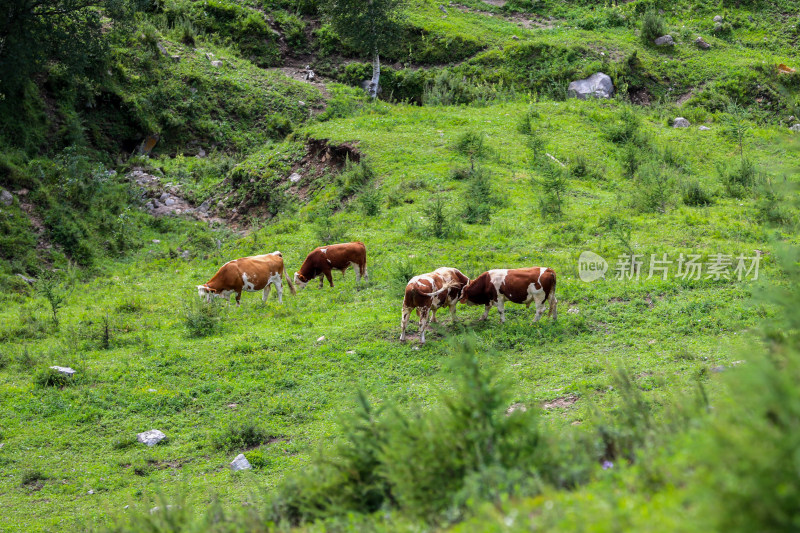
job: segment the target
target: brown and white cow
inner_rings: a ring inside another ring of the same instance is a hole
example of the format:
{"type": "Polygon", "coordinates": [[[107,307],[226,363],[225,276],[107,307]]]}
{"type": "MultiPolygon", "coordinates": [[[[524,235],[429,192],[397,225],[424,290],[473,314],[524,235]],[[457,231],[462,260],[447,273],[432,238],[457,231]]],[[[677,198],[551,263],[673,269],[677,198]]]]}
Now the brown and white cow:
{"type": "Polygon", "coordinates": [[[501,323],[505,321],[505,314],[504,303],[508,301],[523,304],[529,307],[531,302],[535,303],[536,311],[534,322],[538,321],[545,310],[545,302],[549,300],[549,314],[555,320],[557,316],[557,300],[555,295],[556,281],[556,274],[552,269],[543,267],[533,267],[529,268],[488,270],[473,280],[463,289],[460,302],[472,305],[485,305],[485,311],[480,320],[487,319],[490,306],[496,306],[500,314],[501,323]]]}
{"type": "Polygon", "coordinates": [[[329,285],[333,288],[333,283],[331,274],[332,270],[341,270],[343,277],[346,269],[352,266],[356,274],[356,280],[359,284],[362,277],[368,281],[366,265],[366,248],[362,242],[352,242],[318,247],[308,254],[299,271],[295,272],[294,281],[299,289],[303,289],[313,278],[320,277],[320,289],[324,284],[324,279],[327,278],[329,285]]]}
{"type": "Polygon", "coordinates": [[[285,270],[283,258],[281,252],[277,251],[272,253],[241,258],[227,262],[218,271],[206,284],[197,286],[198,294],[208,301],[212,296],[225,298],[229,303],[231,294],[236,294],[236,302],[239,306],[242,291],[255,292],[263,289],[262,303],[266,301],[270,293],[272,285],[275,285],[279,301],[282,303],[283,290],[281,277],[284,277],[292,293],[296,294],[295,289],[285,270]]]}
{"type": "Polygon", "coordinates": [[[416,276],[409,281],[405,290],[402,311],[400,341],[406,341],[406,330],[411,313],[415,308],[420,319],[419,331],[421,343],[425,343],[425,331],[428,321],[428,314],[431,314],[431,322],[436,322],[435,313],[440,307],[449,306],[452,320],[455,321],[455,309],[460,297],[462,289],[469,283],[469,279],[456,268],[440,267],[433,272],[416,276]]]}

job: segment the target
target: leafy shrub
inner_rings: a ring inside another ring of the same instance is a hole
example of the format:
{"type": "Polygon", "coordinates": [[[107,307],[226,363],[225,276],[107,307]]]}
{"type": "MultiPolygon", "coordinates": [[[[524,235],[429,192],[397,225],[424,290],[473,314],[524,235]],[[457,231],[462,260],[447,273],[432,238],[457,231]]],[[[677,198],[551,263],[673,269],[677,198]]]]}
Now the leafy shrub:
{"type": "Polygon", "coordinates": [[[534,124],[536,120],[540,119],[541,115],[535,108],[531,107],[526,110],[526,112],[518,119],[517,126],[517,131],[524,135],[531,135],[535,130],[534,124]]]}
{"type": "Polygon", "coordinates": [[[667,29],[666,24],[662,16],[654,9],[647,10],[642,18],[641,31],[641,38],[644,43],[648,45],[652,45],[655,39],[664,35],[667,33],[667,29]]]}
{"type": "Polygon", "coordinates": [[[346,118],[354,115],[368,103],[369,99],[361,89],[338,84],[332,84],[327,87],[331,93],[331,98],[327,100],[325,109],[317,118],[321,121],[325,121],[340,118],[346,118]]]}
{"type": "Polygon", "coordinates": [[[314,225],[314,234],[319,242],[329,244],[345,242],[349,239],[348,225],[341,219],[328,216],[323,216],[316,218],[314,225]]]}
{"type": "Polygon", "coordinates": [[[389,274],[390,285],[393,291],[400,295],[402,295],[410,279],[417,275],[416,269],[412,261],[408,258],[401,258],[391,263],[389,274]]]}
{"type": "Polygon", "coordinates": [[[587,159],[585,155],[579,152],[575,157],[570,163],[569,170],[571,175],[576,178],[582,178],[587,176],[591,173],[587,159]]]}
{"type": "Polygon", "coordinates": [[[367,216],[376,216],[380,213],[381,209],[382,196],[379,190],[370,187],[368,190],[362,193],[359,197],[359,202],[363,213],[367,216]]]}
{"type": "Polygon", "coordinates": [[[222,306],[220,299],[213,297],[207,303],[204,298],[194,297],[188,297],[184,303],[184,324],[190,337],[205,337],[213,334],[218,327],[221,320],[222,306]]]}
{"type": "Polygon", "coordinates": [[[34,377],[34,383],[41,387],[54,387],[61,388],[69,385],[73,383],[74,378],[60,372],[54,369],[47,367],[39,370],[34,377]]]}
{"type": "Polygon", "coordinates": [[[486,152],[487,148],[485,145],[485,134],[482,132],[478,132],[471,130],[469,130],[460,135],[456,141],[455,148],[461,154],[469,157],[472,166],[474,167],[474,159],[483,156],[486,152]]]}
{"type": "Polygon", "coordinates": [[[539,198],[539,211],[543,219],[558,219],[563,215],[566,198],[567,182],[563,168],[552,162],[545,162],[539,167],[539,172],[543,177],[539,180],[533,179],[533,185],[539,198]]]}
{"type": "Polygon", "coordinates": [[[455,216],[447,207],[444,198],[437,196],[422,209],[426,220],[424,227],[424,234],[438,238],[444,239],[456,237],[461,234],[461,228],[455,216]]]}
{"type": "Polygon", "coordinates": [[[488,224],[493,206],[498,204],[499,202],[491,185],[491,173],[483,167],[478,167],[471,171],[467,187],[466,197],[466,207],[464,213],[465,222],[472,224],[488,224]]]}
{"type": "Polygon", "coordinates": [[[683,183],[681,194],[683,203],[688,206],[706,206],[714,203],[711,193],[696,179],[692,179],[683,183]]]}
{"type": "Polygon", "coordinates": [[[620,152],[621,164],[623,175],[627,178],[633,178],[638,170],[640,163],[640,149],[632,143],[627,143],[620,152]]]}
{"type": "Polygon", "coordinates": [[[756,206],[757,215],[759,220],[763,223],[778,225],[788,224],[793,218],[791,208],[785,203],[784,191],[788,189],[785,185],[782,187],[778,187],[769,180],[765,180],[759,190],[759,197],[756,206]]]}
{"type": "Polygon", "coordinates": [[[255,469],[260,469],[269,466],[270,462],[269,458],[265,454],[263,449],[259,448],[249,451],[244,454],[246,458],[251,465],[255,469]]]}
{"type": "Polygon", "coordinates": [[[175,27],[180,42],[188,46],[195,46],[197,35],[197,30],[189,17],[182,17],[176,22],[175,27]]]}
{"type": "Polygon", "coordinates": [[[212,441],[215,448],[227,451],[242,450],[258,446],[274,438],[267,430],[251,422],[243,421],[237,421],[231,423],[225,428],[213,436],[212,441]]]}
{"type": "Polygon", "coordinates": [[[65,282],[58,275],[53,272],[46,272],[41,275],[35,286],[37,290],[49,303],[54,323],[57,327],[59,323],[57,313],[64,306],[67,299],[72,291],[65,282]]]}
{"type": "Polygon", "coordinates": [[[541,132],[533,130],[526,137],[525,144],[532,154],[534,163],[537,163],[544,157],[547,140],[541,132]]]}
{"type": "Polygon", "coordinates": [[[727,165],[722,162],[717,162],[717,172],[727,194],[733,198],[742,198],[752,193],[755,187],[761,180],[753,161],[743,157],[738,163],[733,166],[727,165]]]}
{"type": "Polygon", "coordinates": [[[619,115],[619,122],[615,121],[608,124],[605,128],[605,136],[612,142],[619,144],[633,143],[637,145],[643,145],[645,138],[641,131],[641,119],[628,105],[622,109],[619,115]]]}
{"type": "Polygon", "coordinates": [[[677,181],[673,173],[658,162],[651,160],[639,168],[633,187],[632,198],[632,206],[640,212],[652,212],[665,213],[670,206],[674,204],[677,185],[677,181]]]}
{"type": "Polygon", "coordinates": [[[468,179],[472,174],[472,170],[470,167],[459,166],[455,167],[452,167],[449,172],[449,178],[455,180],[459,181],[468,179]]]}

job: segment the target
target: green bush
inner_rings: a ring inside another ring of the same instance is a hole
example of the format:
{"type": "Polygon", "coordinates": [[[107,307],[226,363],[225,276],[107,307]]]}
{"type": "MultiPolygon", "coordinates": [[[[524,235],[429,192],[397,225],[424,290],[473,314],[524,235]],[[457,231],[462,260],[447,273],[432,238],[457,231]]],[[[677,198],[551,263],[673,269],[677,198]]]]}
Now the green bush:
{"type": "Polygon", "coordinates": [[[42,472],[38,470],[33,469],[31,470],[26,470],[22,473],[20,481],[21,486],[31,485],[37,483],[37,482],[46,480],[48,478],[42,472]]]}
{"type": "Polygon", "coordinates": [[[472,224],[488,224],[489,222],[493,206],[499,203],[497,196],[492,187],[491,182],[491,173],[483,167],[476,167],[470,174],[467,184],[467,189],[465,199],[466,206],[464,212],[464,218],[467,223],[472,224]]]}
{"type": "Polygon", "coordinates": [[[646,45],[652,45],[655,39],[664,35],[667,33],[667,29],[666,24],[662,16],[654,9],[647,10],[642,18],[640,38],[646,45]]]}
{"type": "Polygon", "coordinates": [[[454,238],[460,236],[462,231],[456,216],[451,211],[447,206],[446,202],[441,196],[436,196],[423,208],[423,212],[425,219],[425,223],[422,231],[424,235],[430,236],[442,239],[454,238]]]}
{"type": "Polygon", "coordinates": [[[762,223],[774,225],[784,225],[790,223],[794,218],[792,211],[786,201],[786,192],[791,190],[786,183],[776,185],[770,180],[764,180],[759,189],[758,199],[756,203],[756,210],[758,218],[762,223]]]}
{"type": "Polygon", "coordinates": [[[675,202],[677,190],[677,181],[672,171],[664,167],[662,163],[651,160],[640,167],[634,181],[632,193],[632,207],[641,212],[650,212],[665,213],[675,202]]]}
{"type": "Polygon", "coordinates": [[[68,386],[74,382],[74,377],[69,376],[49,367],[38,370],[34,377],[34,383],[40,387],[53,387],[60,388],[68,386]]]}
{"type": "Polygon", "coordinates": [[[231,423],[212,437],[212,443],[215,448],[227,451],[238,451],[258,446],[265,443],[275,437],[271,435],[269,431],[249,421],[237,421],[231,423]]]}
{"type": "Polygon", "coordinates": [[[542,175],[541,179],[533,179],[532,183],[539,198],[538,206],[540,214],[543,219],[557,219],[563,217],[566,200],[567,182],[563,168],[552,162],[543,162],[538,171],[542,175]]]}
{"type": "Polygon", "coordinates": [[[472,166],[474,169],[474,160],[486,154],[488,148],[485,143],[485,134],[482,132],[469,130],[459,135],[455,143],[455,148],[457,152],[469,157],[472,166]]]}
{"type": "Polygon", "coordinates": [[[394,292],[400,295],[404,294],[405,289],[410,279],[417,275],[416,268],[413,262],[407,258],[401,258],[392,262],[389,271],[390,286],[394,292]]]}
{"type": "Polygon", "coordinates": [[[382,195],[379,190],[373,188],[369,188],[359,196],[359,202],[362,212],[367,216],[373,217],[379,215],[381,210],[382,195]]]}
{"type": "Polygon", "coordinates": [[[213,297],[207,302],[203,299],[196,297],[188,297],[184,302],[184,324],[190,337],[205,337],[213,334],[219,326],[221,320],[222,306],[220,299],[213,297]]]}
{"type": "Polygon", "coordinates": [[[699,180],[691,179],[683,183],[681,192],[682,200],[685,205],[694,207],[701,206],[707,206],[714,203],[711,193],[701,184],[699,180]]]}
{"type": "Polygon", "coordinates": [[[340,199],[346,198],[358,193],[369,183],[375,178],[375,174],[370,164],[365,160],[355,163],[351,161],[348,156],[345,162],[345,167],[341,174],[338,175],[336,181],[339,188],[338,194],[340,199]]]}
{"type": "Polygon", "coordinates": [[[749,159],[743,158],[738,162],[733,165],[729,165],[722,162],[717,162],[717,171],[721,182],[728,196],[739,199],[752,194],[755,188],[762,180],[758,173],[754,163],[749,159]]]}

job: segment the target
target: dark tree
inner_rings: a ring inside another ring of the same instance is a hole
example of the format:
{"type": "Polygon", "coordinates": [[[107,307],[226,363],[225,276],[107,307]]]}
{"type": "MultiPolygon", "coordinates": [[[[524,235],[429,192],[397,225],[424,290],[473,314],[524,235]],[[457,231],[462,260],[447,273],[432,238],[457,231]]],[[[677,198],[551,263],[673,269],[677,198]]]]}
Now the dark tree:
{"type": "Polygon", "coordinates": [[[404,0],[326,0],[324,10],[333,27],[343,40],[359,52],[372,57],[373,73],[368,89],[370,96],[375,99],[379,91],[380,63],[380,56],[390,46],[392,39],[399,34],[401,17],[404,0]]]}

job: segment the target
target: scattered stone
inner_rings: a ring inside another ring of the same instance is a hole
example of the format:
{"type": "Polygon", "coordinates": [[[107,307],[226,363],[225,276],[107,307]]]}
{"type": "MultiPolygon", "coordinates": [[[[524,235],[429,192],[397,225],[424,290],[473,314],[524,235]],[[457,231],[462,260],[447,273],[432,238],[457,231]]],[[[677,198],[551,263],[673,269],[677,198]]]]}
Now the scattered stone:
{"type": "Polygon", "coordinates": [[[655,39],[654,44],[657,46],[674,46],[674,41],[671,35],[665,35],[655,39]]]}
{"type": "Polygon", "coordinates": [[[525,412],[527,411],[527,407],[522,403],[517,402],[508,407],[505,413],[507,414],[505,415],[509,415],[512,413],[516,411],[525,412]]]}
{"type": "Polygon", "coordinates": [[[577,314],[579,313],[579,309],[577,308],[572,308],[572,307],[567,310],[567,313],[572,314],[577,314]]]}
{"type": "Polygon", "coordinates": [[[235,408],[239,405],[235,403],[231,403],[227,405],[230,408],[235,408]]]}
{"type": "Polygon", "coordinates": [[[298,105],[302,107],[305,106],[305,102],[303,101],[298,101],[298,105]]]}
{"type": "Polygon", "coordinates": [[[13,202],[13,195],[8,191],[4,189],[0,189],[0,203],[6,206],[11,206],[13,202]]]}
{"type": "Polygon", "coordinates": [[[160,244],[161,241],[158,239],[153,239],[152,242],[154,244],[160,244]]]}
{"type": "Polygon", "coordinates": [[[657,341],[654,339],[652,339],[648,341],[648,345],[652,345],[656,343],[657,341]]]}
{"type": "Polygon", "coordinates": [[[196,209],[202,213],[206,213],[209,211],[210,207],[210,201],[211,200],[207,199],[196,209]]]}
{"type": "Polygon", "coordinates": [[[726,370],[725,366],[716,366],[711,368],[711,371],[715,373],[720,373],[726,370]]]}
{"type": "Polygon", "coordinates": [[[211,61],[210,63],[212,67],[218,68],[222,66],[223,64],[223,62],[218,60],[214,61],[211,61]]]}
{"type": "Polygon", "coordinates": [[[209,52],[205,54],[206,59],[210,61],[213,60],[214,56],[214,54],[209,52]]]}
{"type": "Polygon", "coordinates": [[[716,22],[718,23],[715,23],[713,30],[716,34],[717,33],[721,32],[723,28],[723,24],[720,22],[716,22]]]}
{"type": "Polygon", "coordinates": [[[172,206],[176,204],[176,200],[174,198],[170,197],[164,201],[164,205],[170,207],[168,206],[172,206]]]}
{"type": "Polygon", "coordinates": [[[694,42],[697,47],[704,50],[707,50],[711,48],[711,45],[705,41],[702,37],[697,37],[694,42]]]}
{"type": "Polygon", "coordinates": [[[673,127],[676,128],[681,128],[688,127],[690,126],[690,122],[686,119],[682,117],[678,117],[674,119],[673,123],[673,127]]]}
{"type": "Polygon", "coordinates": [[[200,148],[196,157],[201,158],[205,158],[206,156],[207,155],[205,150],[201,148],[200,148]]]}
{"type": "Polygon", "coordinates": [[[170,57],[175,63],[180,62],[181,58],[181,56],[179,55],[171,55],[170,57]]]}
{"type": "Polygon", "coordinates": [[[36,280],[32,278],[29,278],[23,275],[18,273],[17,276],[19,277],[25,282],[30,285],[32,285],[34,284],[36,280]]]}
{"type": "Polygon", "coordinates": [[[723,17],[718,15],[713,17],[713,22],[718,23],[723,21],[723,17]]]}
{"type": "Polygon", "coordinates": [[[589,97],[604,98],[610,98],[614,93],[614,87],[613,82],[609,76],[601,72],[597,72],[588,78],[574,81],[569,84],[568,89],[568,93],[569,97],[581,99],[585,99],[589,97]]]}
{"type": "Polygon", "coordinates": [[[743,364],[747,361],[743,360],[736,360],[738,361],[734,361],[731,363],[734,367],[739,365],[742,364],[743,364]]]}
{"type": "Polygon", "coordinates": [[[164,45],[160,42],[156,44],[158,49],[159,49],[160,53],[166,57],[170,57],[170,55],[168,51],[164,45]]]}
{"type": "Polygon", "coordinates": [[[137,434],[137,438],[138,442],[145,444],[149,447],[154,446],[166,438],[165,434],[159,430],[154,429],[137,434]]]}
{"type": "Polygon", "coordinates": [[[302,177],[299,173],[295,172],[293,172],[289,177],[289,181],[292,183],[297,183],[302,177]]]}
{"type": "MultiPolygon", "coordinates": [[[[162,509],[158,506],[157,506],[150,509],[149,512],[151,515],[156,513],[160,511],[162,509]]],[[[175,507],[172,505],[166,505],[165,508],[168,511],[172,510],[175,507]]]]}
{"type": "Polygon", "coordinates": [[[217,203],[217,208],[224,208],[224,202],[221,200],[220,199],[217,203]]]}
{"type": "Polygon", "coordinates": [[[545,402],[543,405],[543,409],[563,408],[568,407],[574,404],[578,400],[577,396],[570,395],[563,397],[557,398],[549,402],[545,402]]]}
{"type": "Polygon", "coordinates": [[[76,372],[77,371],[71,368],[72,367],[50,366],[50,368],[55,370],[62,374],[66,375],[67,376],[73,376],[76,372]]]}
{"type": "Polygon", "coordinates": [[[516,35],[512,35],[511,39],[512,38],[514,40],[519,40],[519,37],[516,35]]]}
{"type": "Polygon", "coordinates": [[[129,505],[126,505],[122,508],[124,509],[128,509],[129,507],[129,505]]]}
{"type": "Polygon", "coordinates": [[[94,490],[91,489],[87,491],[88,496],[89,495],[93,495],[94,494],[94,490]]]}
{"type": "Polygon", "coordinates": [[[165,192],[164,192],[160,195],[159,200],[160,202],[164,203],[166,200],[170,198],[170,197],[169,193],[165,192]]]}
{"type": "Polygon", "coordinates": [[[800,124],[796,124],[792,126],[789,129],[794,132],[800,132],[800,124]]]}
{"type": "Polygon", "coordinates": [[[352,355],[356,354],[356,351],[352,350],[349,350],[345,352],[347,353],[345,354],[352,355]]]}
{"type": "Polygon", "coordinates": [[[317,340],[317,342],[323,342],[325,340],[325,336],[320,336],[317,340]]]}
{"type": "Polygon", "coordinates": [[[185,260],[189,260],[190,258],[190,251],[185,249],[181,255],[181,257],[185,260]]]}
{"type": "Polygon", "coordinates": [[[447,16],[447,12],[446,8],[442,5],[439,5],[439,10],[446,16],[447,16]]]}
{"type": "Polygon", "coordinates": [[[150,388],[149,390],[148,388],[148,392],[153,393],[157,392],[157,389],[150,388]]]}
{"type": "Polygon", "coordinates": [[[702,125],[698,127],[698,130],[703,131],[708,131],[712,128],[702,125]]]}
{"type": "Polygon", "coordinates": [[[252,466],[247,459],[243,454],[239,454],[230,464],[231,470],[236,471],[247,470],[252,469],[252,466]]]}

